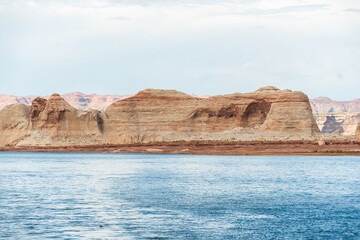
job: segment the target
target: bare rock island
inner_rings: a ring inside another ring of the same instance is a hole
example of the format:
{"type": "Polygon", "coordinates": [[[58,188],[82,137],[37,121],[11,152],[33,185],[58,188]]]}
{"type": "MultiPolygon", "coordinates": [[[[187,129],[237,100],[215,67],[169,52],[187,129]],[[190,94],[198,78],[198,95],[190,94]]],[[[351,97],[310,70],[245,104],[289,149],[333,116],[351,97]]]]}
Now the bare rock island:
{"type": "Polygon", "coordinates": [[[23,104],[15,104],[5,107],[0,113],[0,146],[10,145],[15,146],[66,146],[112,144],[145,143],[156,142],[221,140],[225,141],[288,140],[313,139],[320,132],[313,117],[308,97],[302,92],[282,90],[272,87],[265,87],[251,93],[240,93],[202,98],[192,96],[175,90],[168,90],[146,89],[131,97],[113,103],[103,112],[96,110],[79,110],[72,107],[59,94],[54,94],[48,99],[37,98],[33,100],[31,107],[23,104]]]}

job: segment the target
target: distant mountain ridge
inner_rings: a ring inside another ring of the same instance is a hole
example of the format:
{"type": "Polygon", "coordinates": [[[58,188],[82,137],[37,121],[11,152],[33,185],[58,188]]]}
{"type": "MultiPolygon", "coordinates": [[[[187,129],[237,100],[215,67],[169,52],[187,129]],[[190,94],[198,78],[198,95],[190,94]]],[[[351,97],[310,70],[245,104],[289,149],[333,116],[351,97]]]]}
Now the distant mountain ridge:
{"type": "MultiPolygon", "coordinates": [[[[108,106],[116,101],[128,98],[134,96],[134,94],[124,95],[104,95],[90,94],[86,94],[79,92],[61,94],[59,95],[72,106],[80,110],[93,109],[101,111],[105,111],[108,106]]],[[[6,95],[0,94],[0,110],[6,106],[11,104],[18,103],[22,103],[27,105],[31,105],[32,101],[38,96],[20,96],[6,95]]],[[[198,96],[192,93],[191,96],[201,98],[207,98],[210,96],[206,95],[198,96]]],[[[51,96],[42,96],[42,98],[48,99],[51,96]]]]}
{"type": "MultiPolygon", "coordinates": [[[[79,92],[60,94],[69,104],[78,109],[82,110],[91,109],[95,109],[100,111],[104,111],[109,105],[116,101],[128,98],[135,94],[123,95],[108,95],[86,94],[79,92]]],[[[311,106],[314,114],[335,113],[352,112],[360,112],[360,99],[355,99],[351,101],[335,101],[327,97],[319,97],[310,99],[311,106]]],[[[8,105],[15,103],[22,103],[30,106],[32,101],[38,96],[22,96],[4,95],[0,94],[0,109],[8,105]]],[[[211,97],[208,95],[198,96],[192,93],[191,96],[201,98],[206,98],[211,97]]],[[[47,99],[51,96],[41,96],[47,99]]]]}
{"type": "MultiPolygon", "coordinates": [[[[104,95],[90,94],[86,94],[79,92],[69,93],[61,94],[61,97],[65,100],[72,106],[80,110],[93,109],[101,111],[104,111],[108,106],[114,102],[133,96],[134,95],[104,95]]],[[[23,96],[4,95],[0,95],[0,110],[6,106],[11,104],[18,103],[22,103],[27,105],[31,105],[32,101],[38,96],[27,96],[21,97],[23,96]]],[[[43,98],[47,99],[51,96],[43,96],[43,98]]]]}
{"type": "Polygon", "coordinates": [[[360,99],[355,99],[351,101],[334,101],[327,97],[319,97],[310,100],[314,116],[315,119],[322,133],[340,135],[354,135],[357,127],[358,122],[360,122],[360,99]]]}
{"type": "Polygon", "coordinates": [[[360,97],[359,99],[355,99],[351,101],[335,101],[327,97],[316,97],[318,98],[310,99],[311,106],[314,113],[333,113],[352,112],[360,112],[360,97]]]}

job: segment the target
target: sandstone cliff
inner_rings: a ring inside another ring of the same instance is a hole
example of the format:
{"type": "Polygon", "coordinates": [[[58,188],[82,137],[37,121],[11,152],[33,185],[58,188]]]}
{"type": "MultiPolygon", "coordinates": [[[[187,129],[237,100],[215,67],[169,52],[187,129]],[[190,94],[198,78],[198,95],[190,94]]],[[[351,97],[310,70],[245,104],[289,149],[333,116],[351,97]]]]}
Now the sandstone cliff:
{"type": "Polygon", "coordinates": [[[358,121],[359,123],[360,121],[360,113],[356,112],[341,112],[339,113],[330,113],[314,114],[315,119],[322,133],[334,135],[337,135],[354,136],[358,121]]]}
{"type": "Polygon", "coordinates": [[[334,101],[326,97],[319,97],[310,100],[316,121],[322,133],[327,134],[334,136],[354,136],[357,124],[360,120],[360,99],[356,99],[351,101],[334,101]]]}
{"type": "Polygon", "coordinates": [[[319,131],[313,116],[307,96],[300,92],[294,92],[287,90],[282,91],[272,87],[266,87],[252,93],[240,94],[241,93],[205,98],[195,98],[189,95],[172,90],[160,90],[148,89],[140,92],[136,95],[110,105],[105,112],[104,127],[105,138],[111,143],[127,143],[161,141],[192,140],[217,140],[224,139],[243,140],[256,139],[260,137],[275,139],[291,137],[299,139],[311,136],[319,131]]]}
{"type": "Polygon", "coordinates": [[[47,100],[39,97],[33,100],[31,107],[21,104],[15,104],[4,108],[0,113],[0,144],[4,145],[8,144],[27,145],[61,145],[87,143],[87,144],[98,143],[96,137],[101,135],[102,129],[102,120],[100,116],[100,112],[96,110],[81,111],[74,108],[70,105],[58,94],[54,94],[47,100]]]}
{"type": "Polygon", "coordinates": [[[355,135],[355,139],[356,141],[360,141],[360,121],[357,126],[357,127],[355,135]]]}
{"type": "Polygon", "coordinates": [[[29,123],[30,107],[21,103],[9,105],[0,111],[0,146],[4,146],[4,145],[17,143],[21,139],[23,139],[26,134],[27,128],[29,123]]]}
{"type": "Polygon", "coordinates": [[[308,97],[301,92],[293,92],[289,90],[282,90],[272,87],[264,87],[252,93],[240,93],[204,98],[195,97],[175,90],[166,90],[146,89],[131,97],[116,102],[110,105],[103,114],[96,110],[81,111],[74,108],[59,95],[54,93],[48,100],[39,97],[33,100],[31,108],[22,104],[17,104],[6,107],[0,113],[0,145],[66,145],[140,143],[142,142],[196,140],[261,140],[265,139],[278,140],[312,138],[319,130],[313,117],[308,97]]]}

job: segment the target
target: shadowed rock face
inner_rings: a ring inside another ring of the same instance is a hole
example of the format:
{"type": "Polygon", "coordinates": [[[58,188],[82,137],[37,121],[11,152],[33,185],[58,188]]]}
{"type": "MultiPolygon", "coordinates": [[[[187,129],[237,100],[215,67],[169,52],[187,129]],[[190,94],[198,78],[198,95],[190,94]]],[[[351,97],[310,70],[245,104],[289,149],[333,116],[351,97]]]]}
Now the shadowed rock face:
{"type": "Polygon", "coordinates": [[[118,101],[109,106],[104,114],[96,110],[88,111],[81,111],[71,107],[59,94],[53,94],[49,99],[37,98],[33,100],[31,109],[23,105],[13,106],[0,112],[0,136],[13,135],[10,142],[0,138],[0,145],[8,143],[22,145],[69,145],[148,142],[161,141],[192,140],[196,139],[209,140],[224,140],[229,139],[246,140],[253,139],[259,136],[281,138],[291,136],[297,138],[310,137],[319,131],[313,118],[308,98],[304,93],[287,90],[280,90],[273,87],[264,87],[252,93],[241,94],[241,93],[205,98],[197,98],[187,94],[173,90],[164,90],[148,89],[141,91],[132,97],[118,101]],[[13,111],[17,112],[14,119],[4,119],[13,111]],[[11,134],[16,132],[20,134],[11,134]]]}
{"type": "Polygon", "coordinates": [[[334,135],[335,134],[340,135],[354,136],[357,126],[357,124],[360,120],[360,113],[328,113],[326,114],[315,114],[314,116],[322,133],[325,133],[334,135]]]}
{"type": "Polygon", "coordinates": [[[344,130],[341,125],[341,123],[337,122],[335,118],[335,116],[328,116],[327,115],[326,120],[324,124],[324,128],[323,126],[322,131],[324,133],[332,133],[338,131],[336,132],[343,133],[344,131],[344,130]]]}

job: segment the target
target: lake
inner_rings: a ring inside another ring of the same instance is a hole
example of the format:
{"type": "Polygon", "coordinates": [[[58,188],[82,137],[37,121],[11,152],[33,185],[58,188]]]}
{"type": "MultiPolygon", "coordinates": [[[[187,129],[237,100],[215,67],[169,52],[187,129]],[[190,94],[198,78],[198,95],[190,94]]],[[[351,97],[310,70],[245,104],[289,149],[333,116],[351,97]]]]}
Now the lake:
{"type": "Polygon", "coordinates": [[[45,239],[49,238],[70,239],[360,239],[360,157],[246,156],[215,156],[136,154],[60,153],[0,153],[0,239],[45,239]]]}

